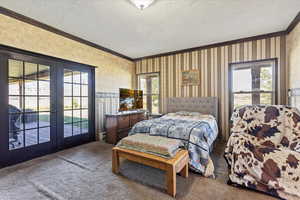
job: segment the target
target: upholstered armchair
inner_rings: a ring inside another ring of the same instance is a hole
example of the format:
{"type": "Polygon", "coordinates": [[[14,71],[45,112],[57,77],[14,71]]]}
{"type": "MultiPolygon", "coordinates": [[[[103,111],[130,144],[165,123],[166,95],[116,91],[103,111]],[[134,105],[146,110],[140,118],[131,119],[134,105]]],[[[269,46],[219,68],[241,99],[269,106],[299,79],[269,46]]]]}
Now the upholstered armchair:
{"type": "Polygon", "coordinates": [[[278,197],[285,199],[300,199],[300,115],[299,110],[285,106],[265,106],[256,105],[252,106],[246,106],[235,110],[232,116],[232,125],[231,134],[225,150],[225,158],[228,164],[229,170],[229,182],[233,184],[260,191],[278,197]]]}

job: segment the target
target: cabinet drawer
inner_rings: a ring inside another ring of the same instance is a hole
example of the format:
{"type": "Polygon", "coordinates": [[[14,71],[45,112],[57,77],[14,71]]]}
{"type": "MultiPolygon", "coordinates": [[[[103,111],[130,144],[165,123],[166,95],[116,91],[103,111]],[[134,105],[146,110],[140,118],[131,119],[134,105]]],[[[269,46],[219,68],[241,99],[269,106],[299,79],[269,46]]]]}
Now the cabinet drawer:
{"type": "Polygon", "coordinates": [[[125,128],[129,128],[130,127],[130,123],[129,116],[121,116],[119,117],[118,118],[118,128],[122,129],[125,128]]]}
{"type": "Polygon", "coordinates": [[[122,131],[118,132],[118,140],[122,140],[121,139],[128,136],[129,130],[125,130],[127,131],[122,131]]]}
{"type": "Polygon", "coordinates": [[[130,118],[130,122],[131,126],[132,126],[139,122],[140,121],[144,120],[145,117],[144,114],[135,114],[137,115],[132,115],[130,118]]]}
{"type": "Polygon", "coordinates": [[[135,119],[131,119],[131,120],[130,124],[131,122],[131,126],[133,126],[140,121],[142,120],[135,119]]]}
{"type": "Polygon", "coordinates": [[[143,114],[138,114],[137,116],[136,114],[136,119],[139,121],[145,120],[146,118],[147,117],[143,114]]]}
{"type": "Polygon", "coordinates": [[[107,130],[106,137],[106,142],[112,144],[116,144],[118,140],[117,130],[111,129],[109,130],[107,130]]]}

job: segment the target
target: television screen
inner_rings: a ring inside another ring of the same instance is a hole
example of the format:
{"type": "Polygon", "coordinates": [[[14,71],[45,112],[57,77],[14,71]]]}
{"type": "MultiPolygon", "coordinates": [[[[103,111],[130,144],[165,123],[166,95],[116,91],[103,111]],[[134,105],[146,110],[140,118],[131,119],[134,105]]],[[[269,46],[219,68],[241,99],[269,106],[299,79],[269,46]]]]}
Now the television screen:
{"type": "Polygon", "coordinates": [[[120,106],[119,111],[125,111],[129,110],[142,109],[143,107],[143,91],[141,90],[135,90],[120,88],[120,106]]]}

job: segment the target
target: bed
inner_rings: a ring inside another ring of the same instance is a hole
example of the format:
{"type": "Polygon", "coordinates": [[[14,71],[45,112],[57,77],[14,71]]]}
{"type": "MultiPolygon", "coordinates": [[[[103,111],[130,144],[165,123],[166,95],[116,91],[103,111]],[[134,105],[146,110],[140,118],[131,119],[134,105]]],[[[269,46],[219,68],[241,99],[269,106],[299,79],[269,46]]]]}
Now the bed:
{"type": "Polygon", "coordinates": [[[160,136],[177,139],[181,140],[185,149],[189,150],[190,161],[189,165],[192,170],[202,174],[203,176],[210,177],[214,177],[214,168],[213,163],[210,157],[214,142],[218,135],[218,127],[217,123],[218,115],[218,102],[217,97],[206,97],[204,98],[169,98],[167,104],[167,112],[163,117],[147,120],[145,120],[138,123],[132,128],[129,134],[130,135],[141,133],[156,136],[160,136]]]}

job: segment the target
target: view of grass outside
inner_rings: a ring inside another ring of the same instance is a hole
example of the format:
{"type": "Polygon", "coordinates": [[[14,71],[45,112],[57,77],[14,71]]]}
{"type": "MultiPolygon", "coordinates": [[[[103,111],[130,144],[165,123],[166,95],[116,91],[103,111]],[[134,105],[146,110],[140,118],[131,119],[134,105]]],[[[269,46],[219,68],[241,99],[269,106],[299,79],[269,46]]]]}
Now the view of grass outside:
{"type": "MultiPolygon", "coordinates": [[[[49,122],[50,120],[50,116],[48,115],[39,115],[39,120],[43,122],[49,122]]],[[[67,123],[72,123],[72,116],[64,116],[64,122],[67,123]]],[[[82,128],[88,128],[88,123],[82,123],[82,128]]],[[[80,121],[81,119],[82,118],[78,118],[74,117],[73,120],[76,121],[80,121]]],[[[74,126],[76,126],[80,128],[80,124],[78,123],[74,123],[74,126]]],[[[88,119],[84,119],[82,120],[86,120],[88,119]]]]}

